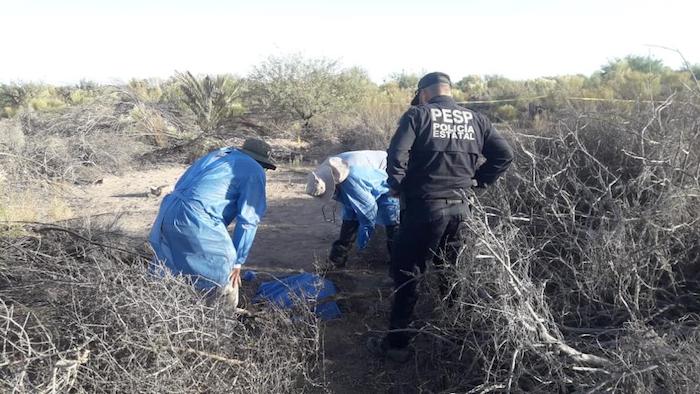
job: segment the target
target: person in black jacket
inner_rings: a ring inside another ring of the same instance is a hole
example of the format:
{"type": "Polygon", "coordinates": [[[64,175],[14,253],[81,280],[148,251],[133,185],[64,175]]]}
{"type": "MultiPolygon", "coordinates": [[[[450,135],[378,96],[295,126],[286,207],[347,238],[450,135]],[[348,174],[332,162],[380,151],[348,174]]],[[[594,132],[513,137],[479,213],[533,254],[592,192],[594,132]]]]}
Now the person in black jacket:
{"type": "Polygon", "coordinates": [[[426,263],[431,260],[437,265],[455,264],[459,250],[465,240],[465,221],[471,214],[467,198],[470,187],[484,188],[492,184],[506,171],[513,159],[512,149],[484,115],[458,105],[452,97],[450,77],[446,74],[434,71],[421,78],[412,105],[402,116],[388,149],[387,166],[388,182],[393,194],[401,197],[401,219],[391,258],[395,293],[391,311],[389,332],[384,338],[370,337],[366,345],[372,353],[398,361],[406,361],[410,354],[407,349],[411,336],[407,331],[418,296],[417,292],[416,273],[425,271],[426,263]],[[486,162],[477,169],[477,161],[482,154],[486,162]]]}

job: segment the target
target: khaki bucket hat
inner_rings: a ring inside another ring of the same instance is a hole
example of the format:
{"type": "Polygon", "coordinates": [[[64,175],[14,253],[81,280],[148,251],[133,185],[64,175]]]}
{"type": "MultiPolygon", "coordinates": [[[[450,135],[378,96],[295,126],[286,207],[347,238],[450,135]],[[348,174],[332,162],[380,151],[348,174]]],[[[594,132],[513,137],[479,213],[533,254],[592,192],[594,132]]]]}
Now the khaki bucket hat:
{"type": "Polygon", "coordinates": [[[349,176],[349,167],[345,161],[338,157],[331,157],[308,175],[306,189],[306,193],[312,196],[320,199],[325,202],[330,201],[334,194],[336,185],[343,182],[349,176]]]}

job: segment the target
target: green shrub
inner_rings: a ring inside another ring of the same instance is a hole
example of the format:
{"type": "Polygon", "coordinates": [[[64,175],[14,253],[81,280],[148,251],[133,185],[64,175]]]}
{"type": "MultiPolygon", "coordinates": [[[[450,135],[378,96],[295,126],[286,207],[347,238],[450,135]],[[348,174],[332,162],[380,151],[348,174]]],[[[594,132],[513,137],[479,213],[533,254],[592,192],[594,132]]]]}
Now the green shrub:
{"type": "Polygon", "coordinates": [[[51,110],[59,109],[65,107],[66,103],[58,98],[52,97],[48,97],[44,96],[30,99],[28,103],[31,108],[36,111],[40,111],[51,110]]]}
{"type": "Polygon", "coordinates": [[[495,114],[498,119],[502,121],[513,121],[518,119],[520,113],[516,107],[510,104],[506,104],[496,107],[495,114]]]}
{"type": "Polygon", "coordinates": [[[55,87],[47,85],[30,83],[28,84],[22,84],[0,85],[0,106],[2,106],[4,115],[8,117],[17,113],[22,107],[36,111],[55,110],[66,106],[66,102],[62,96],[62,92],[55,87]]]}
{"type": "Polygon", "coordinates": [[[478,100],[483,98],[486,96],[488,88],[485,80],[481,76],[475,75],[470,75],[463,78],[455,84],[456,89],[464,93],[469,99],[473,99],[478,100]]]}
{"type": "Polygon", "coordinates": [[[68,100],[71,105],[79,105],[84,104],[93,96],[90,92],[80,89],[74,89],[69,93],[68,100]]]}
{"type": "Polygon", "coordinates": [[[163,93],[160,84],[157,80],[149,79],[133,79],[127,84],[130,90],[140,101],[147,102],[157,102],[161,100],[163,93]]]}
{"type": "Polygon", "coordinates": [[[255,68],[249,78],[250,82],[247,97],[254,111],[261,112],[278,120],[299,121],[303,122],[305,127],[310,127],[312,118],[360,103],[374,87],[365,72],[357,68],[340,69],[335,61],[324,59],[306,59],[297,54],[287,57],[271,57],[255,68]]]}
{"type": "Polygon", "coordinates": [[[184,96],[184,103],[194,114],[198,125],[204,133],[212,132],[227,118],[240,112],[240,105],[235,102],[239,98],[241,85],[240,81],[231,76],[225,75],[220,75],[213,77],[208,75],[203,78],[197,78],[189,72],[177,73],[176,77],[180,89],[184,96]]]}

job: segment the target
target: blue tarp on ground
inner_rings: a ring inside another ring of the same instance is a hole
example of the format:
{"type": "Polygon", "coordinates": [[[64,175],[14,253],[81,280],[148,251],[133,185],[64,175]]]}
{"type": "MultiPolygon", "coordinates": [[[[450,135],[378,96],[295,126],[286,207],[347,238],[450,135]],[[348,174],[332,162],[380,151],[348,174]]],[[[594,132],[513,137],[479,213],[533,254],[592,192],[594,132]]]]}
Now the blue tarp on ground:
{"type": "MultiPolygon", "coordinates": [[[[336,289],[334,285],[330,280],[322,278],[317,275],[309,273],[303,273],[262,283],[259,287],[253,300],[254,302],[258,302],[266,300],[284,308],[291,308],[294,303],[293,298],[303,299],[312,300],[316,302],[323,302],[323,299],[336,294],[336,289]]],[[[339,317],[341,313],[335,301],[330,302],[320,303],[316,305],[315,310],[316,315],[323,320],[330,320],[339,317]]]]}

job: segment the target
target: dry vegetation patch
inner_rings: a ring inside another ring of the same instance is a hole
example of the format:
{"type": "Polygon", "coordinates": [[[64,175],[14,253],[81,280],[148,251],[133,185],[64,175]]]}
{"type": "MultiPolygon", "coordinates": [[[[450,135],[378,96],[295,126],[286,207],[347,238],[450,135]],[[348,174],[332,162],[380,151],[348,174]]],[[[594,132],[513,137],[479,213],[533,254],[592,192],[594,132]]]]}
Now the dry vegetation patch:
{"type": "MultiPolygon", "coordinates": [[[[629,57],[613,62],[591,77],[573,76],[531,81],[510,81],[501,77],[467,77],[455,84],[457,98],[509,102],[486,109],[507,123],[498,126],[510,140],[518,156],[505,178],[493,190],[477,197],[469,244],[451,275],[454,303],[449,305],[436,291],[434,272],[424,277],[428,294],[418,306],[416,356],[403,375],[366,370],[384,384],[405,387],[415,380],[417,390],[436,392],[698,392],[700,379],[699,325],[700,209],[700,100],[697,67],[674,71],[651,59],[629,57]],[[522,119],[529,104],[543,107],[535,119],[522,119]],[[542,98],[538,103],[528,103],[527,96],[542,98]]],[[[229,392],[285,392],[323,389],[318,323],[308,310],[274,311],[254,319],[241,319],[216,302],[210,303],[180,279],[150,277],[140,252],[118,243],[120,235],[88,226],[38,228],[14,223],[0,229],[0,388],[28,392],[229,392]]],[[[400,78],[377,87],[359,69],[338,70],[334,63],[272,58],[249,79],[194,77],[160,83],[137,81],[124,88],[84,86],[62,90],[44,86],[2,86],[0,122],[0,221],[58,220],[67,217],[54,186],[64,183],[90,183],[133,166],[166,161],[187,162],[221,145],[238,145],[247,135],[261,135],[276,142],[276,157],[292,165],[349,149],[383,149],[417,82],[400,78]]],[[[388,302],[371,298],[357,310],[372,311],[388,302]]],[[[302,228],[290,220],[289,229],[302,228]]]]}
{"type": "Polygon", "coordinates": [[[476,392],[502,391],[529,392],[697,392],[700,375],[700,355],[696,347],[700,324],[697,268],[700,263],[700,197],[698,141],[700,130],[695,111],[671,99],[624,118],[602,118],[594,113],[563,114],[550,130],[536,134],[519,131],[507,132],[518,154],[513,169],[497,189],[479,197],[470,228],[474,245],[466,246],[463,257],[452,274],[456,303],[449,307],[436,293],[434,301],[443,312],[427,316],[419,327],[431,344],[433,362],[444,377],[433,386],[448,391],[469,388],[476,392]]]}
{"type": "Polygon", "coordinates": [[[0,383],[3,391],[38,392],[222,392],[240,391],[260,393],[302,391],[313,387],[318,377],[319,333],[316,318],[305,307],[291,312],[271,309],[256,318],[242,318],[218,302],[207,300],[179,278],[156,278],[147,273],[144,260],[114,242],[118,234],[92,229],[73,229],[40,226],[24,237],[0,237],[0,246],[5,251],[0,258],[0,383]]]}

